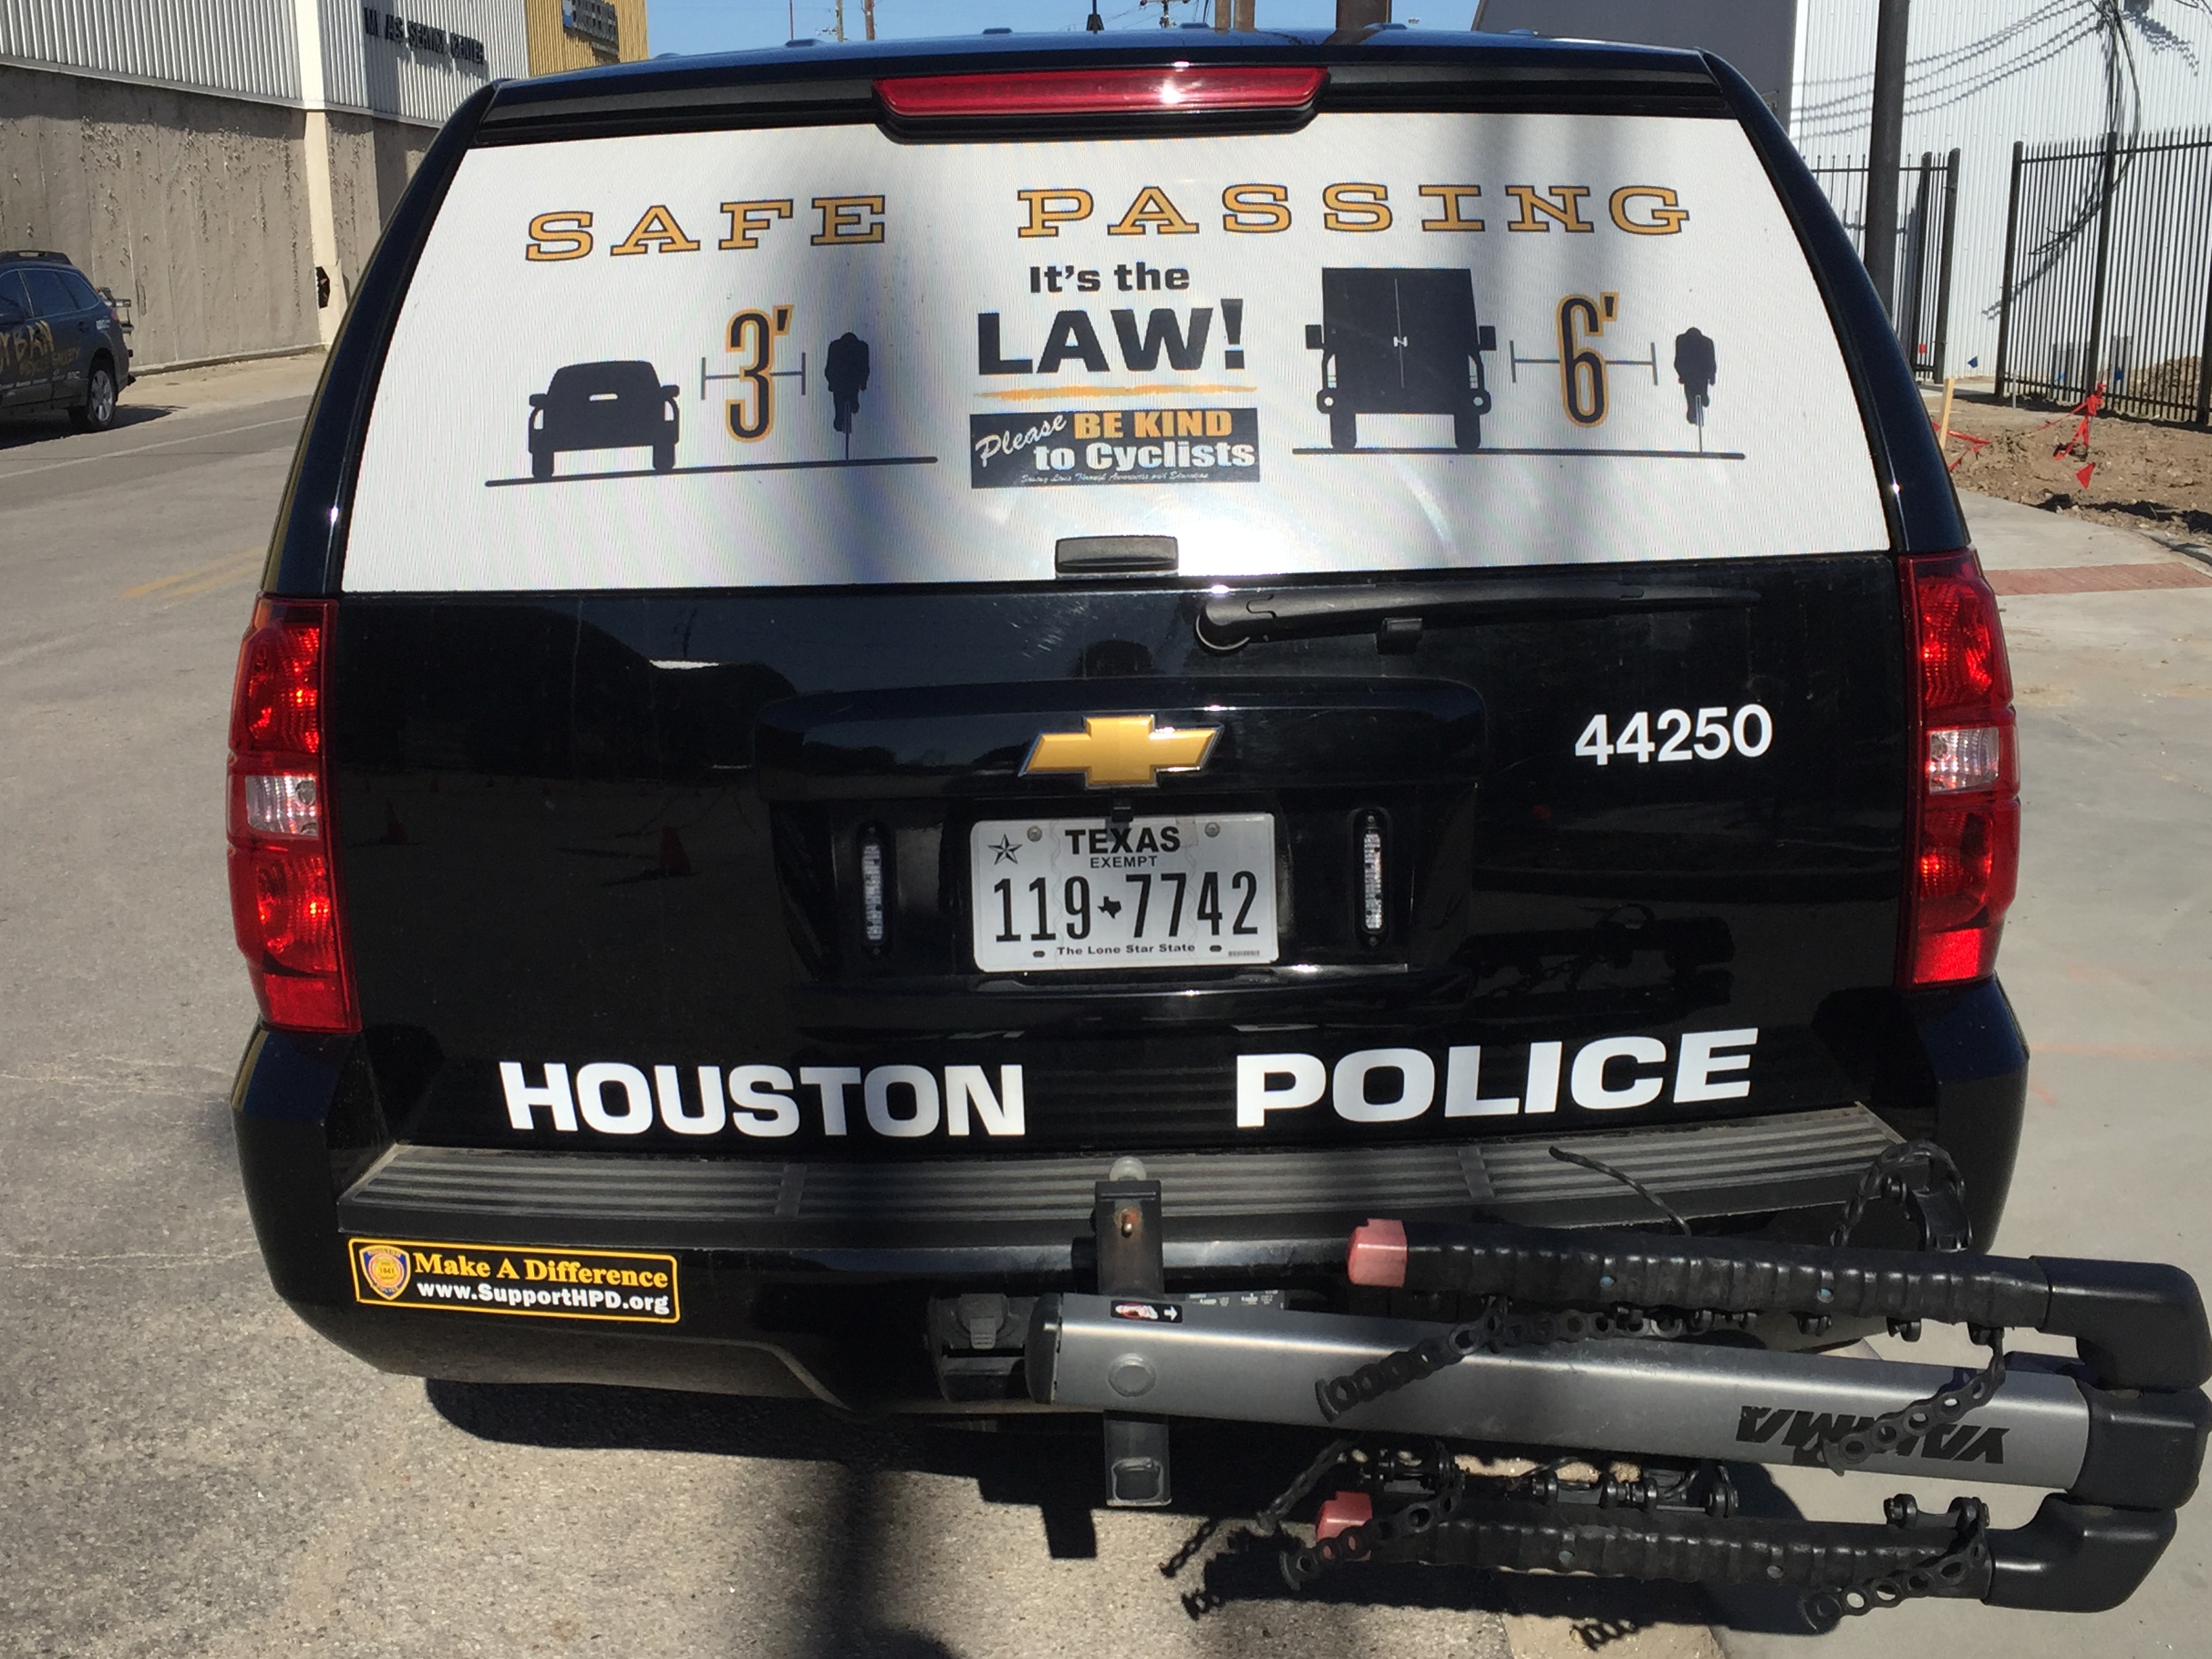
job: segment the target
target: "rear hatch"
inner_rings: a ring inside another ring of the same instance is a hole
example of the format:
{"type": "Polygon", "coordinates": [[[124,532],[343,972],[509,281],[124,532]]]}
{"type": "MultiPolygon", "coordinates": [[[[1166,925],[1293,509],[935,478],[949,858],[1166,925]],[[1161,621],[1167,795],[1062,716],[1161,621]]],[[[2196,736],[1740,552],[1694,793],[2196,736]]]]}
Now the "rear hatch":
{"type": "Polygon", "coordinates": [[[1828,1108],[1859,1098],[1896,960],[1908,734],[1897,578],[1868,432],[1820,288],[1759,155],[1694,59],[1662,58],[1617,100],[1585,76],[1566,105],[1467,53],[1384,94],[1343,68],[1208,66],[849,84],[799,125],[595,107],[587,81],[479,131],[423,245],[375,390],[349,521],[331,655],[330,760],[351,971],[392,1133],[416,1142],[816,1160],[1436,1141],[1828,1108]],[[551,407],[583,364],[627,372],[602,409],[551,407]]]}

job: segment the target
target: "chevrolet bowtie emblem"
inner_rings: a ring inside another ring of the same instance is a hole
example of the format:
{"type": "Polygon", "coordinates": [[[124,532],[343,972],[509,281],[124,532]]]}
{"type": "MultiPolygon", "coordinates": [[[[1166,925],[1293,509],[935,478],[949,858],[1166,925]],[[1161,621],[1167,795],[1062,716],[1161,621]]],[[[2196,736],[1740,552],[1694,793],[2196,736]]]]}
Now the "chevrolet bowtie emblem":
{"type": "Polygon", "coordinates": [[[1086,717],[1083,732],[1044,732],[1038,737],[1021,769],[1024,775],[1080,771],[1091,788],[1155,786],[1159,771],[1195,771],[1205,763],[1219,728],[1156,728],[1152,715],[1086,717]]]}

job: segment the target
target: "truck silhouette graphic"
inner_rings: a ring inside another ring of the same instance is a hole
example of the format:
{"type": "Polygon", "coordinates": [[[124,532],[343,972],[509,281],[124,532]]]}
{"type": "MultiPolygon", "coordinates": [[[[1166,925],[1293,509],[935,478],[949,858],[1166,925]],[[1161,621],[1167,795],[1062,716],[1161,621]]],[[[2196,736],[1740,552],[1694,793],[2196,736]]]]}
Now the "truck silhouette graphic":
{"type": "Polygon", "coordinates": [[[664,385],[653,364],[641,360],[570,364],[555,371],[546,392],[531,394],[527,439],[533,479],[553,477],[557,453],[569,451],[647,447],[654,471],[672,471],[679,431],[676,386],[664,385]]]}
{"type": "Polygon", "coordinates": [[[1306,327],[1307,348],[1322,352],[1322,386],[1316,405],[1328,416],[1331,447],[1341,451],[1358,447],[1358,417],[1364,414],[1449,415],[1454,420],[1454,447],[1464,453],[1479,449],[1480,418],[1492,409],[1480,355],[1496,349],[1496,329],[1478,323],[1469,270],[1462,268],[1324,268],[1322,271],[1323,321],[1306,327]]]}

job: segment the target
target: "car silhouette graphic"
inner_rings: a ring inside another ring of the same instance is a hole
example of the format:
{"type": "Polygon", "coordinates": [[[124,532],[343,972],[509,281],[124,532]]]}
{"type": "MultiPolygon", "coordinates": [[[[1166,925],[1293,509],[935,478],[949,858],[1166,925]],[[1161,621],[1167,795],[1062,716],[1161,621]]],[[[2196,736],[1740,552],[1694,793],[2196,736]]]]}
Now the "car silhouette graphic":
{"type": "Polygon", "coordinates": [[[531,394],[527,438],[533,479],[550,479],[555,474],[556,456],[562,452],[649,447],[653,471],[672,471],[678,437],[678,386],[663,384],[653,363],[639,360],[569,364],[556,371],[545,392],[531,394]]]}
{"type": "Polygon", "coordinates": [[[1462,268],[1324,268],[1322,271],[1323,322],[1306,327],[1307,349],[1323,352],[1317,407],[1328,416],[1331,447],[1344,451],[1358,447],[1358,416],[1363,414],[1450,415],[1454,419],[1454,448],[1468,453],[1480,447],[1480,420],[1492,407],[1480,354],[1496,349],[1495,329],[1478,323],[1469,271],[1462,268]]]}

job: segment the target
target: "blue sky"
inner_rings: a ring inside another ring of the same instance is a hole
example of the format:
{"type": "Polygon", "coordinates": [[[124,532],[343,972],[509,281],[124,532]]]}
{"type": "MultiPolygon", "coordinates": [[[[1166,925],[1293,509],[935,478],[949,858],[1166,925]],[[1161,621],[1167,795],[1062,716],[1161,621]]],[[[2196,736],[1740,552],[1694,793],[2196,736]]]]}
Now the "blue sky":
{"type": "MultiPolygon", "coordinates": [[[[832,37],[836,9],[834,0],[649,0],[647,33],[652,52],[688,53],[776,46],[795,35],[832,37]]],[[[1090,9],[1086,0],[877,0],[878,38],[890,39],[976,33],[995,25],[1036,31],[1080,30],[1090,9]]],[[[1395,0],[1399,21],[1462,32],[1470,27],[1475,0],[1395,0]]],[[[1334,0],[1255,0],[1261,27],[1328,27],[1334,21],[1334,0]]],[[[1098,0],[1109,28],[1158,31],[1160,0],[1098,0]]],[[[1171,0],[1169,15],[1176,21],[1212,20],[1212,0],[1171,0]]],[[[862,39],[862,0],[845,0],[847,39],[862,39]]]]}

